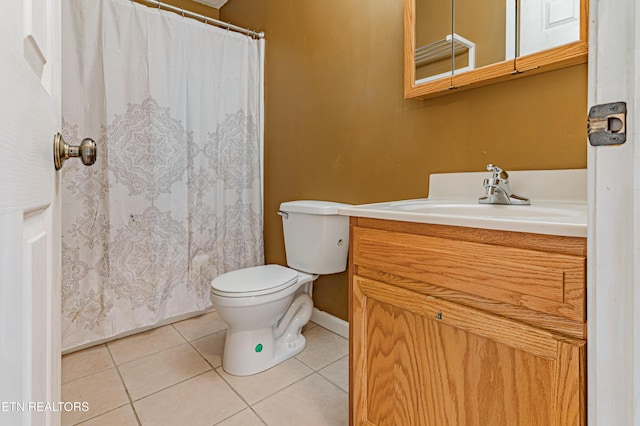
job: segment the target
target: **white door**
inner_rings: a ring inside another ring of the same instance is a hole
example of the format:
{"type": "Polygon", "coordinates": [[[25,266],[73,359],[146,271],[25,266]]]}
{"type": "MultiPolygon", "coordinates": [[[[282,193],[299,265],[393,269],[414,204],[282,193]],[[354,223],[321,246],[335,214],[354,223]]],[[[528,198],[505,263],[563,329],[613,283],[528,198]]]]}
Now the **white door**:
{"type": "Polygon", "coordinates": [[[54,134],[60,130],[60,21],[59,0],[3,0],[0,19],[0,341],[0,425],[35,425],[60,423],[60,212],[58,188],[58,173],[54,170],[52,147],[54,134]]]}
{"type": "Polygon", "coordinates": [[[636,0],[621,0],[614,3],[608,0],[591,0],[590,8],[589,79],[589,106],[620,101],[627,102],[627,141],[623,145],[592,147],[588,149],[589,201],[588,269],[588,295],[587,300],[588,322],[588,425],[640,425],[640,150],[634,147],[640,140],[640,66],[640,6],[636,0]]]}

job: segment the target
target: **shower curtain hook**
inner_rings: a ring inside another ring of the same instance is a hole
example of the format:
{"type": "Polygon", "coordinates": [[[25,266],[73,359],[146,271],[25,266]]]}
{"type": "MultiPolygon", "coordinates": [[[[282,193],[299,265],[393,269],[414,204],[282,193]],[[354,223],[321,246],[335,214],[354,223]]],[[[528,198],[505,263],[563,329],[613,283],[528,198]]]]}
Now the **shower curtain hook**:
{"type": "Polygon", "coordinates": [[[182,8],[182,18],[186,17],[185,16],[184,8],[182,8]]]}
{"type": "Polygon", "coordinates": [[[204,17],[204,21],[203,21],[206,26],[208,22],[208,18],[205,13],[204,17]]]}

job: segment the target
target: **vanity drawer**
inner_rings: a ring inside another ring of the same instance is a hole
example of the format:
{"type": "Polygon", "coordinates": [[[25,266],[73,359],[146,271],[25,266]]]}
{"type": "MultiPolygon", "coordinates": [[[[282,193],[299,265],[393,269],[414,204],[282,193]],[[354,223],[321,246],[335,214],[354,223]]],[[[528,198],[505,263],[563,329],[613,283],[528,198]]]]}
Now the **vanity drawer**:
{"type": "Polygon", "coordinates": [[[493,238],[485,238],[489,231],[470,228],[461,228],[452,233],[437,225],[414,225],[420,232],[412,233],[389,229],[377,229],[359,226],[352,226],[352,262],[355,267],[375,270],[416,281],[470,295],[537,312],[546,313],[580,323],[585,323],[586,257],[582,254],[567,254],[565,249],[546,252],[545,248],[554,246],[553,236],[543,236],[545,244],[535,244],[540,239],[532,236],[529,242],[523,236],[516,245],[510,241],[500,244],[500,234],[493,234],[493,238]]]}

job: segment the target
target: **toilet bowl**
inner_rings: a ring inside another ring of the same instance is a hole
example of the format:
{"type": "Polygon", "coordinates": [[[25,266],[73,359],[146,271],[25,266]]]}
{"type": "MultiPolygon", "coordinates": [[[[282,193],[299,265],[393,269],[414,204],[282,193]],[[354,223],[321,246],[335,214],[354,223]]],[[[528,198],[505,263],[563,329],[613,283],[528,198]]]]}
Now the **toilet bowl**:
{"type": "Polygon", "coordinates": [[[213,303],[220,316],[228,325],[223,358],[223,368],[230,374],[242,376],[263,371],[301,352],[305,346],[305,339],[299,331],[310,319],[313,307],[312,299],[307,292],[310,284],[317,276],[303,273],[278,265],[266,265],[236,271],[220,276],[212,291],[213,303]],[[283,315],[288,309],[291,313],[289,320],[283,315]],[[244,291],[239,289],[253,287],[244,291]]]}
{"type": "Polygon", "coordinates": [[[349,231],[347,216],[337,216],[337,208],[346,204],[321,201],[294,201],[281,204],[279,213],[282,217],[288,267],[272,264],[241,269],[223,274],[213,280],[211,294],[214,307],[220,316],[228,325],[222,364],[224,370],[232,375],[245,376],[266,370],[299,353],[305,348],[306,342],[301,330],[311,317],[313,306],[311,295],[312,284],[319,275],[340,272],[346,269],[349,231]]]}

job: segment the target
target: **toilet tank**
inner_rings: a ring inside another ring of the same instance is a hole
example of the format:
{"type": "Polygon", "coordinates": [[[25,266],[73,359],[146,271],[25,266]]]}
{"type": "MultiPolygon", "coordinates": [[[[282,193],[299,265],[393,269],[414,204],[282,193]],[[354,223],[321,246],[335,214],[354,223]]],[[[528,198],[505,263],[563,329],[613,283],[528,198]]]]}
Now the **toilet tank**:
{"type": "Polygon", "coordinates": [[[300,271],[319,275],[337,273],[346,270],[349,241],[349,217],[337,215],[337,208],[350,205],[335,202],[308,200],[300,200],[281,203],[279,212],[282,216],[285,247],[287,263],[289,267],[300,271]]]}

